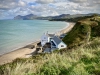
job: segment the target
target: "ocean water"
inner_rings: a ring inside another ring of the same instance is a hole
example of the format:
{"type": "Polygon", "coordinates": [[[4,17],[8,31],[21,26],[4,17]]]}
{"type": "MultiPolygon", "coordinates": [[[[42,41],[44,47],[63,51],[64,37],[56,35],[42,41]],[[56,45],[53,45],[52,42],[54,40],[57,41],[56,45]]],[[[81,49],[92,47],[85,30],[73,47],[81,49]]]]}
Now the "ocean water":
{"type": "Polygon", "coordinates": [[[68,25],[66,22],[49,21],[46,20],[0,20],[0,55],[7,53],[22,47],[35,41],[39,39],[41,39],[39,38],[43,35],[42,34],[48,31],[50,33],[54,33],[61,30],[62,29],[68,25]]]}

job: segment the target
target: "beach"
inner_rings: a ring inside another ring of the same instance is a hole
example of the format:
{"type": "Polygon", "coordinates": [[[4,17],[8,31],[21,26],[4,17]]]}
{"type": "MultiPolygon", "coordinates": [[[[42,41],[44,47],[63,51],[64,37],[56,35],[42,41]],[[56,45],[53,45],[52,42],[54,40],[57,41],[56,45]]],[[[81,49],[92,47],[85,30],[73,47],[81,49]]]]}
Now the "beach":
{"type": "Polygon", "coordinates": [[[70,22],[68,23],[70,24],[61,30],[57,32],[58,37],[59,36],[63,34],[67,33],[74,27],[75,23],[70,22]]]}
{"type": "MultiPolygon", "coordinates": [[[[0,65],[8,63],[13,61],[14,59],[19,58],[27,58],[35,54],[36,50],[37,43],[38,43],[41,41],[37,41],[33,43],[21,48],[11,52],[4,54],[0,56],[0,65]]],[[[58,31],[57,35],[61,35],[62,34],[67,33],[74,27],[75,23],[70,23],[69,21],[69,25],[60,31],[58,31]]]]}

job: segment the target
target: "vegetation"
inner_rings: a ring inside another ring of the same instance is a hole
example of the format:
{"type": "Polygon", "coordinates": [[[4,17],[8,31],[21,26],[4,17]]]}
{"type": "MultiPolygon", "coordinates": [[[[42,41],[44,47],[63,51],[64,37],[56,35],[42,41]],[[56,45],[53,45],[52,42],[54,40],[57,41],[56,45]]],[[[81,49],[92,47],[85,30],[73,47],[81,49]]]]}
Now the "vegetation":
{"type": "Polygon", "coordinates": [[[52,53],[48,54],[41,54],[34,56],[30,58],[22,59],[18,58],[11,63],[10,63],[3,65],[0,66],[0,75],[100,75],[100,30],[100,17],[96,15],[95,15],[90,18],[83,19],[77,22],[75,26],[72,30],[72,31],[67,34],[63,40],[64,40],[64,42],[68,44],[68,48],[70,49],[66,49],[58,50],[52,53]],[[80,46],[81,45],[83,46],[80,46]]]}
{"type": "Polygon", "coordinates": [[[33,14],[29,14],[24,16],[19,15],[14,17],[15,20],[20,20],[18,19],[23,20],[34,20],[35,19],[44,20],[57,21],[65,21],[65,20],[69,21],[73,22],[71,21],[78,22],[76,21],[84,18],[86,18],[84,16],[88,17],[94,14],[94,16],[99,15],[100,15],[100,14],[92,13],[88,14],[72,14],[74,15],[67,14],[63,14],[56,16],[49,16],[45,17],[39,16],[33,14]]]}
{"type": "Polygon", "coordinates": [[[88,46],[82,47],[81,47],[74,49],[62,52],[57,52],[49,54],[44,54],[31,57],[33,58],[23,59],[17,59],[12,63],[0,66],[0,75],[100,75],[100,38],[96,38],[95,40],[91,42],[88,46]]]}
{"type": "Polygon", "coordinates": [[[77,14],[75,15],[64,15],[53,18],[49,19],[51,21],[63,21],[72,22],[76,22],[83,19],[91,18],[97,16],[99,16],[100,14],[77,14]]]}
{"type": "Polygon", "coordinates": [[[90,18],[92,16],[82,16],[78,17],[68,18],[64,18],[54,19],[50,19],[50,21],[65,21],[72,22],[76,22],[82,19],[90,18]]]}
{"type": "Polygon", "coordinates": [[[72,30],[73,31],[71,31],[65,36],[63,40],[68,46],[68,48],[71,48],[82,45],[82,44],[86,44],[87,43],[91,40],[93,40],[93,38],[98,37],[100,36],[100,17],[98,16],[91,16],[91,18],[88,18],[80,20],[77,22],[72,30]]]}

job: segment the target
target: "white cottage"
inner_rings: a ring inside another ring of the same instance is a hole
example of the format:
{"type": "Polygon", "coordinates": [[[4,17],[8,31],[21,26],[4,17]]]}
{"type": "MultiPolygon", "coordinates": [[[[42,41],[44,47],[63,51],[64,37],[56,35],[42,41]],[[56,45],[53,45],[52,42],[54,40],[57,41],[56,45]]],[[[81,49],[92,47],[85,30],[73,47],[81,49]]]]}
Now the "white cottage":
{"type": "Polygon", "coordinates": [[[47,43],[49,43],[54,36],[54,34],[52,34],[44,33],[41,38],[41,45],[43,46],[47,43]]]}
{"type": "Polygon", "coordinates": [[[47,43],[51,43],[51,49],[55,49],[53,48],[57,49],[60,49],[68,47],[67,46],[60,38],[53,34],[51,34],[45,33],[47,34],[43,34],[41,38],[41,43],[42,47],[47,43]]]}
{"type": "Polygon", "coordinates": [[[63,41],[56,36],[54,36],[51,41],[51,47],[52,49],[55,45],[55,48],[62,49],[62,48],[66,48],[67,46],[63,41]]]}

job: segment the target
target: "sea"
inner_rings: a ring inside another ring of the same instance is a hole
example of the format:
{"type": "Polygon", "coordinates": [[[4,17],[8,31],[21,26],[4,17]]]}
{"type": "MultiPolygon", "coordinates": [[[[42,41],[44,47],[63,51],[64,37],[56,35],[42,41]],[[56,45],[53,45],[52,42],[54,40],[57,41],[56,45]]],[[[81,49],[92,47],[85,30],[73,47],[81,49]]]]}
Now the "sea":
{"type": "Polygon", "coordinates": [[[13,51],[19,48],[24,47],[24,46],[34,42],[40,39],[43,34],[47,32],[50,33],[55,33],[59,31],[69,25],[68,24],[67,22],[56,21],[40,20],[0,20],[0,55],[13,51]]]}

